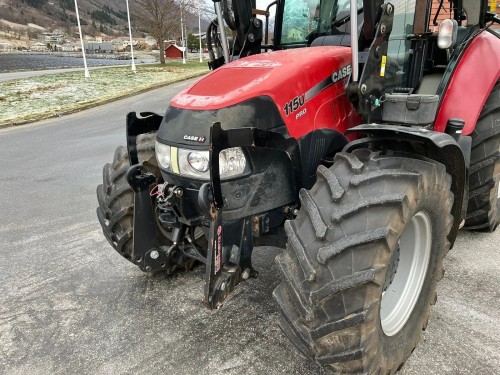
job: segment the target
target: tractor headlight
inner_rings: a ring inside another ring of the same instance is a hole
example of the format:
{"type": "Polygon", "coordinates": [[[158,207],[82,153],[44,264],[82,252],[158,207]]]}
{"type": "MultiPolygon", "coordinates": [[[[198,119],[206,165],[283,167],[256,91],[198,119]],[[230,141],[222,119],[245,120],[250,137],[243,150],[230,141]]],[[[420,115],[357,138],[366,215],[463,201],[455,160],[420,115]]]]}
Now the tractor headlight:
{"type": "MultiPolygon", "coordinates": [[[[210,174],[209,151],[200,151],[167,146],[157,141],[155,147],[156,157],[160,166],[164,169],[179,175],[193,177],[197,179],[206,180],[210,180],[210,174]]],[[[219,155],[219,170],[221,179],[226,179],[238,176],[244,174],[247,170],[247,161],[243,150],[239,147],[222,150],[219,155]]]]}
{"type": "Polygon", "coordinates": [[[210,179],[209,168],[209,151],[198,151],[178,148],[178,166],[179,174],[185,176],[189,176],[194,177],[200,179],[210,179]]]}
{"type": "Polygon", "coordinates": [[[160,166],[165,169],[169,170],[171,165],[171,150],[170,146],[161,143],[157,141],[155,143],[155,152],[157,160],[160,166]]]}
{"type": "Polygon", "coordinates": [[[209,169],[209,157],[208,153],[204,152],[189,152],[187,155],[187,161],[190,167],[199,172],[203,173],[208,171],[209,169]]]}
{"type": "MultiPolygon", "coordinates": [[[[209,151],[198,151],[178,148],[178,152],[179,174],[190,176],[200,179],[210,179],[209,164],[209,151]]],[[[247,165],[246,158],[241,148],[238,147],[222,150],[219,155],[219,171],[221,179],[225,179],[237,176],[243,174],[247,165]]]]}
{"type": "Polygon", "coordinates": [[[245,170],[246,166],[246,158],[241,148],[238,147],[222,150],[219,156],[219,169],[221,178],[227,178],[237,176],[243,174],[245,170]]]}

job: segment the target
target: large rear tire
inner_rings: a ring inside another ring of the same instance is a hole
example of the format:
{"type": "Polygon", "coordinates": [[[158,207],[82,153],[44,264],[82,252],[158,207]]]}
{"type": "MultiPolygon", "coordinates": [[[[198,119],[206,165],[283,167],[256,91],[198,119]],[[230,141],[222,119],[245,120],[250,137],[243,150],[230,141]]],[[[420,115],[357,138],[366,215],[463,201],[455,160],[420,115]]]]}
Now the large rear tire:
{"type": "Polygon", "coordinates": [[[280,325],[286,335],[309,358],[340,373],[394,373],[402,366],[413,350],[428,322],[430,306],[436,299],[436,284],[444,275],[443,260],[450,247],[447,237],[454,221],[450,213],[453,203],[453,195],[450,190],[451,179],[442,164],[428,160],[420,160],[398,156],[382,156],[365,149],[336,155],[334,165],[329,169],[320,165],[316,184],[310,191],[302,190],[300,196],[302,207],[296,219],[285,223],[288,240],[287,250],[276,258],[283,280],[273,293],[281,314],[280,325]]]}
{"type": "Polygon", "coordinates": [[[494,88],[487,101],[480,116],[475,129],[472,135],[472,145],[471,162],[469,182],[469,197],[465,227],[472,230],[494,231],[500,222],[500,81],[494,88]]]}

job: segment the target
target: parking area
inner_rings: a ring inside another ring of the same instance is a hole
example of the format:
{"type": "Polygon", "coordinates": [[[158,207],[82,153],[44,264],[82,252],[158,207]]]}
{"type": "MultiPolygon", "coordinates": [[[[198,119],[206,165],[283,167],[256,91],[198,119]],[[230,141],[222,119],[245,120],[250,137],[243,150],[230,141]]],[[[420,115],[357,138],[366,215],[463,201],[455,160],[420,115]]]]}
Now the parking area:
{"type": "MultiPolygon", "coordinates": [[[[282,334],[277,326],[278,314],[270,293],[279,282],[274,257],[279,253],[276,248],[260,247],[255,250],[254,263],[260,274],[259,278],[240,284],[221,310],[209,312],[202,303],[204,270],[200,266],[191,272],[172,278],[148,276],[116,254],[103,237],[95,213],[96,202],[95,189],[100,182],[102,165],[112,159],[114,147],[125,142],[124,117],[128,109],[157,110],[165,108],[171,95],[188,83],[183,83],[68,116],[29,126],[0,130],[0,157],[2,161],[0,235],[0,374],[272,374],[303,375],[321,374],[320,369],[300,355],[282,334]]],[[[493,234],[462,232],[445,263],[447,271],[438,288],[438,302],[432,311],[429,325],[419,345],[401,372],[405,374],[496,374],[500,366],[500,229],[493,234]]]]}

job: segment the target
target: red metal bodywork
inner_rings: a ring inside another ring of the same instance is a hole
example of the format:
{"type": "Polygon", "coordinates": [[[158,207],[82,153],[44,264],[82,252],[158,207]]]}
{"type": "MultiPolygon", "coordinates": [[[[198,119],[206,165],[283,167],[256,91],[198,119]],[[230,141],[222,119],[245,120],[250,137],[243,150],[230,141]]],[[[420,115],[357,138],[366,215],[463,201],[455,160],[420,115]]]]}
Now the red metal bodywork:
{"type": "Polygon", "coordinates": [[[334,73],[351,64],[351,49],[344,47],[312,47],[265,53],[244,58],[223,66],[195,83],[174,97],[169,105],[179,108],[197,110],[215,110],[234,105],[259,96],[269,96],[277,106],[291,136],[298,139],[314,130],[326,128],[333,129],[343,134],[349,128],[359,124],[360,120],[346,95],[345,86],[348,76],[336,82],[327,82],[334,73]],[[309,92],[309,99],[305,98],[304,105],[286,116],[285,106],[295,98],[300,98],[309,92]],[[318,89],[313,95],[314,88],[318,89]]]}
{"type": "MultiPolygon", "coordinates": [[[[329,85],[310,98],[298,110],[286,115],[285,106],[292,100],[305,94],[336,72],[351,63],[351,50],[346,47],[311,47],[272,52],[248,57],[223,66],[195,83],[174,97],[170,105],[179,108],[197,110],[215,110],[231,106],[259,96],[268,96],[277,104],[291,137],[299,138],[317,129],[332,129],[344,134],[346,130],[359,124],[361,120],[346,95],[344,87],[349,77],[329,85]]],[[[435,131],[444,132],[449,118],[460,118],[465,120],[465,127],[462,134],[467,135],[472,133],[485,102],[494,85],[500,78],[500,39],[488,32],[483,32],[472,41],[457,65],[442,99],[434,127],[435,131]]]]}
{"type": "Polygon", "coordinates": [[[481,111],[494,85],[500,78],[500,39],[488,32],[483,32],[474,39],[467,48],[457,66],[451,78],[446,91],[442,99],[441,103],[435,124],[434,130],[440,132],[444,132],[449,118],[460,118],[465,120],[465,126],[462,133],[464,135],[470,135],[473,131],[481,111]]]}

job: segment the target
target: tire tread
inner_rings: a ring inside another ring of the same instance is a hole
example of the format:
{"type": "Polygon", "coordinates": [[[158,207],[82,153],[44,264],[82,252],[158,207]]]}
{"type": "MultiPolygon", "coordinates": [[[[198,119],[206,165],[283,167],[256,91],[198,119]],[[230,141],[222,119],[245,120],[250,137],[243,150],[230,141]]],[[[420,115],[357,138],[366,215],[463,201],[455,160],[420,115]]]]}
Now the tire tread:
{"type": "MultiPolygon", "coordinates": [[[[426,186],[439,186],[448,212],[442,216],[443,228],[450,230],[454,220],[450,214],[453,201],[451,190],[451,180],[443,165],[430,161],[367,153],[364,149],[352,154],[340,153],[335,156],[333,168],[319,167],[317,184],[309,191],[301,190],[300,196],[303,209],[295,220],[285,223],[285,229],[289,240],[286,252],[277,256],[278,269],[282,277],[282,282],[273,293],[280,312],[280,326],[285,334],[300,351],[319,364],[328,366],[341,373],[393,373],[406,360],[407,356],[398,363],[391,363],[389,368],[378,368],[376,344],[365,337],[376,329],[376,317],[380,308],[376,291],[381,289],[385,281],[386,265],[379,259],[390,256],[390,249],[395,246],[397,231],[391,227],[395,219],[381,219],[378,227],[372,225],[357,233],[345,233],[341,226],[346,222],[356,222],[371,212],[387,212],[380,214],[400,219],[405,217],[410,207],[410,196],[402,193],[393,193],[392,186],[405,186],[409,183],[419,192],[426,186]],[[344,266],[346,261],[352,262],[350,272],[338,272],[334,265],[337,261],[344,266]],[[359,200],[360,192],[369,189],[383,193],[359,200]],[[366,268],[362,260],[365,255],[373,257],[373,264],[366,268]],[[355,302],[364,294],[364,304],[357,306],[355,302]],[[310,234],[304,236],[303,232],[309,230],[310,234]],[[427,181],[422,180],[424,171],[427,181]],[[344,316],[338,311],[346,311],[344,316]]],[[[437,265],[439,277],[443,276],[442,261],[437,265]]],[[[450,246],[444,236],[443,255],[450,246]]]]}

